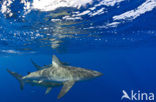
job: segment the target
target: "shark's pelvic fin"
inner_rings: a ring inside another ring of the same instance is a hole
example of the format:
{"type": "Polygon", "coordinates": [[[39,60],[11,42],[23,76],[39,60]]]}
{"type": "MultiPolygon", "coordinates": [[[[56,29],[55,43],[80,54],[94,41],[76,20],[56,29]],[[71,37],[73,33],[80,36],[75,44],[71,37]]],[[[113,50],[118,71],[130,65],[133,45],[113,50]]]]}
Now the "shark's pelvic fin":
{"type": "Polygon", "coordinates": [[[63,87],[61,90],[61,91],[58,96],[58,100],[59,99],[65,95],[71,88],[74,84],[76,82],[74,81],[66,81],[68,82],[64,82],[63,87]]]}
{"type": "Polygon", "coordinates": [[[24,83],[22,79],[22,76],[17,73],[13,72],[8,69],[6,70],[19,81],[20,85],[20,89],[23,90],[24,86],[24,83]]]}
{"type": "Polygon", "coordinates": [[[54,55],[53,54],[52,61],[52,66],[57,67],[58,67],[62,66],[62,62],[54,55]]]}
{"type": "Polygon", "coordinates": [[[43,81],[44,80],[39,80],[38,83],[42,83],[43,81]]]}
{"type": "Polygon", "coordinates": [[[45,93],[46,94],[48,94],[52,89],[52,87],[48,87],[45,93]]]}
{"type": "Polygon", "coordinates": [[[37,70],[42,70],[43,68],[35,63],[31,58],[31,60],[32,64],[36,67],[34,68],[37,68],[37,70]]]}

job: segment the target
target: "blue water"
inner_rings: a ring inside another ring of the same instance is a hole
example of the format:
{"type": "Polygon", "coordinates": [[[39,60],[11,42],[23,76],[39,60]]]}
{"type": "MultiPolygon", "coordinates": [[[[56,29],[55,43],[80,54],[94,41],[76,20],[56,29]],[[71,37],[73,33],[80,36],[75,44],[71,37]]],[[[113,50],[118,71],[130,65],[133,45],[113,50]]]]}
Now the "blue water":
{"type": "Polygon", "coordinates": [[[31,4],[29,9],[23,9],[26,7],[26,3],[24,4],[19,0],[4,0],[0,2],[0,55],[0,102],[122,102],[132,102],[129,100],[120,100],[123,94],[121,90],[125,90],[129,94],[131,90],[152,93],[156,94],[156,53],[155,55],[156,49],[156,0],[106,0],[111,2],[105,2],[105,0],[96,0],[79,8],[73,7],[60,7],[46,11],[44,6],[44,10],[33,8],[33,0],[24,1],[31,4]],[[28,72],[36,71],[36,68],[32,65],[31,60],[32,59],[40,66],[51,64],[52,60],[52,55],[55,55],[63,62],[65,62],[72,66],[80,67],[98,71],[104,74],[104,75],[95,79],[81,82],[77,82],[65,96],[58,101],[57,97],[62,87],[54,88],[48,95],[44,95],[46,88],[38,86],[32,86],[28,84],[24,84],[24,90],[21,92],[18,81],[9,74],[6,70],[7,68],[11,70],[26,76],[28,72]],[[85,14],[82,12],[88,11],[90,12],[85,14]],[[96,9],[90,9],[94,7],[96,9]],[[97,11],[101,9],[101,12],[97,11]],[[11,4],[8,3],[11,1],[11,4]]]}

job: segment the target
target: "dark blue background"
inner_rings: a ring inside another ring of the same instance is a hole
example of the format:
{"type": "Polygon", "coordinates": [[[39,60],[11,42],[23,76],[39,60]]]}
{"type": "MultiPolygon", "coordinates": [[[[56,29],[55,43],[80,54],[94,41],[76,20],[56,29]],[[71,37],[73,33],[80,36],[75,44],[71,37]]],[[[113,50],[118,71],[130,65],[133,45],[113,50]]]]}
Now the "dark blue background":
{"type": "MultiPolygon", "coordinates": [[[[50,12],[42,12],[33,10],[27,14],[23,21],[20,17],[24,13],[23,9],[23,5],[20,4],[18,0],[15,0],[15,3],[11,6],[12,10],[16,15],[12,17],[9,17],[5,14],[0,13],[0,102],[121,102],[122,90],[125,90],[129,93],[131,90],[145,92],[149,93],[152,92],[156,95],[156,25],[156,9],[154,9],[141,15],[133,20],[125,20],[123,24],[121,19],[119,20],[120,24],[116,27],[111,27],[107,29],[97,27],[105,25],[109,22],[113,22],[112,17],[126,12],[130,10],[134,10],[143,3],[146,1],[144,0],[126,0],[122,2],[111,7],[103,6],[97,8],[97,9],[106,7],[108,11],[101,15],[93,16],[95,17],[84,16],[82,21],[80,24],[65,26],[59,26],[65,29],[69,27],[74,27],[69,30],[71,30],[81,28],[86,28],[90,27],[90,23],[96,28],[92,29],[88,29],[86,34],[75,35],[68,37],[62,38],[60,46],[56,49],[52,49],[48,47],[41,47],[48,43],[41,42],[42,39],[47,38],[47,34],[51,34],[48,38],[54,38],[52,29],[46,31],[39,28],[48,27],[52,27],[55,25],[50,22],[43,19],[50,12]],[[23,91],[20,90],[18,81],[9,74],[6,70],[7,68],[13,71],[17,72],[22,75],[27,75],[27,72],[32,72],[36,70],[29,59],[33,59],[37,63],[42,66],[46,64],[51,64],[53,54],[55,54],[62,62],[66,62],[73,66],[81,67],[99,71],[103,73],[104,75],[95,79],[76,83],[66,95],[62,99],[58,100],[57,96],[62,88],[54,88],[48,95],[44,95],[46,88],[42,87],[28,85],[26,84],[23,91]],[[39,32],[44,37],[37,37],[36,36],[36,30],[40,29],[39,32]],[[6,52],[10,50],[17,51],[17,54],[11,54],[6,52]],[[14,37],[14,33],[20,34],[18,35],[20,36],[14,37]],[[32,54],[31,51],[37,52],[32,54]],[[17,13],[17,11],[21,11],[21,13],[17,13]],[[30,50],[22,50],[25,48],[30,50]],[[35,38],[31,39],[31,37],[36,37],[35,38]],[[14,22],[11,25],[10,22],[14,22]],[[99,39],[101,40],[94,40],[99,39]]],[[[88,7],[80,9],[80,11],[84,11],[89,8],[89,4],[88,7]]],[[[60,40],[59,37],[56,36],[56,39],[60,40]]]]}
{"type": "Polygon", "coordinates": [[[40,87],[36,87],[25,85],[24,91],[20,91],[19,84],[13,77],[6,72],[6,67],[23,75],[25,75],[31,71],[35,71],[34,66],[30,63],[30,58],[34,59],[39,65],[47,64],[51,64],[51,56],[47,55],[32,55],[10,56],[4,56],[0,58],[0,63],[1,67],[0,72],[1,72],[0,77],[1,82],[0,87],[1,92],[0,95],[1,96],[0,101],[3,102],[25,102],[29,101],[31,102],[35,101],[42,102],[51,102],[51,101],[55,102],[59,101],[66,102],[81,102],[79,101],[86,102],[84,101],[91,102],[95,101],[100,102],[121,102],[122,90],[126,90],[128,93],[131,90],[145,92],[151,92],[155,93],[156,92],[155,88],[156,84],[155,78],[156,78],[155,70],[156,65],[155,60],[156,62],[156,48],[148,47],[139,47],[141,48],[125,49],[120,49],[95,51],[82,53],[70,54],[61,54],[57,56],[63,61],[70,63],[70,65],[93,69],[101,72],[105,75],[96,79],[78,83],[75,84],[72,88],[62,99],[58,100],[56,98],[61,88],[57,88],[52,90],[50,94],[44,96],[45,88],[40,87]]]}

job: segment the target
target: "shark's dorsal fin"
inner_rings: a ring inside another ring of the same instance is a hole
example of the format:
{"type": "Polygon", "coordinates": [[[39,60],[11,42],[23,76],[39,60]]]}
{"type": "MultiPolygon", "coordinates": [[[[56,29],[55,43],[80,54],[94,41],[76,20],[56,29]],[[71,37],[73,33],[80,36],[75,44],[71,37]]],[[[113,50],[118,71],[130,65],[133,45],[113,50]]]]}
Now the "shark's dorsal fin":
{"type": "Polygon", "coordinates": [[[52,87],[48,87],[45,93],[46,94],[48,94],[52,89],[52,87]]]}
{"type": "Polygon", "coordinates": [[[59,92],[58,99],[59,99],[65,95],[71,88],[74,84],[75,82],[75,81],[68,81],[63,83],[63,89],[62,87],[60,94],[59,92]]]}
{"type": "Polygon", "coordinates": [[[52,66],[57,67],[62,66],[62,64],[60,60],[54,55],[53,54],[52,61],[52,66]]]}

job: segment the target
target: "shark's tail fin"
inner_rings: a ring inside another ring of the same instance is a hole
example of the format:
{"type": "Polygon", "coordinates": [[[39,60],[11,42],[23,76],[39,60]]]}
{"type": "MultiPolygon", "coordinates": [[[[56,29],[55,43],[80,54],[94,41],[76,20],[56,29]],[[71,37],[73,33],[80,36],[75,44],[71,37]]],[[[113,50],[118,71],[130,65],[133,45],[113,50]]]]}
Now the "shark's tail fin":
{"type": "Polygon", "coordinates": [[[20,89],[23,90],[24,86],[24,83],[22,79],[22,75],[20,75],[17,73],[13,72],[8,69],[6,70],[19,81],[20,85],[20,89]]]}

